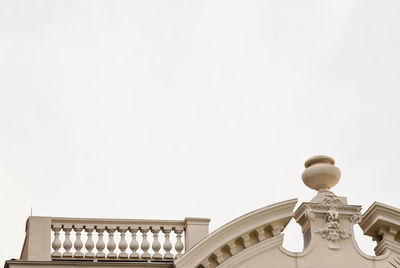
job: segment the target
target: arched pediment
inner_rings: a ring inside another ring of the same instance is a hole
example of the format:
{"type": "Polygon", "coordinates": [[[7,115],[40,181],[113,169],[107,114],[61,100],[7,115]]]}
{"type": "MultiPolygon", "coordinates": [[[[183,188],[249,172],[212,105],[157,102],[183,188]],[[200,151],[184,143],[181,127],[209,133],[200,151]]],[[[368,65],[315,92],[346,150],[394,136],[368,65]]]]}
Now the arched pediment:
{"type": "Polygon", "coordinates": [[[223,226],[212,233],[183,255],[184,256],[176,261],[175,267],[179,268],[200,267],[214,267],[227,261],[232,257],[249,248],[254,248],[255,245],[260,244],[279,247],[282,241],[282,237],[281,233],[293,216],[293,210],[297,202],[297,198],[289,200],[264,207],[244,215],[223,226]]]}

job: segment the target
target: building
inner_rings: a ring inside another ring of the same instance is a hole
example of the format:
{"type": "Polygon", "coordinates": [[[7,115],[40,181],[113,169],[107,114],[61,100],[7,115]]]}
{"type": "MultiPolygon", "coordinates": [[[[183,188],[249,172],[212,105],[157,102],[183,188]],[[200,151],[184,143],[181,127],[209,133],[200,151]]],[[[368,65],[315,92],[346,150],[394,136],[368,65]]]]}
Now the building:
{"type": "Polygon", "coordinates": [[[330,189],[339,182],[340,172],[332,158],[325,156],[317,156],[307,159],[302,177],[307,186],[317,191],[316,196],[309,202],[303,203],[293,212],[298,199],[288,200],[259,209],[242,216],[223,226],[211,234],[208,233],[209,219],[199,218],[188,218],[176,221],[164,220],[143,220],[29,217],[26,226],[26,236],[20,259],[6,261],[5,268],[48,268],[53,267],[74,268],[161,267],[192,268],[236,267],[245,268],[273,267],[278,268],[329,268],[338,267],[387,268],[400,267],[400,210],[396,208],[376,202],[361,216],[361,206],[347,204],[347,198],[336,196],[330,189]],[[282,247],[283,235],[286,226],[293,217],[301,227],[304,237],[304,250],[299,253],[289,252],[282,247]],[[353,225],[358,223],[366,235],[372,237],[377,243],[375,250],[376,256],[368,256],[359,249],[354,239],[353,225]]]}

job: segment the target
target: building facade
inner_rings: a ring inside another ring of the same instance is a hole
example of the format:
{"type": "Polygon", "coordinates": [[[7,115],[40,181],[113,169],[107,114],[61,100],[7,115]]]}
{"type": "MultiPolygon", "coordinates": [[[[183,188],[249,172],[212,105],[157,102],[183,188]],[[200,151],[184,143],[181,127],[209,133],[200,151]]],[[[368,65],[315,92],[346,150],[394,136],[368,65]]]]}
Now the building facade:
{"type": "Polygon", "coordinates": [[[187,218],[183,220],[147,220],[29,217],[26,226],[26,235],[20,259],[6,261],[5,268],[42,268],[59,266],[65,268],[137,267],[216,268],[258,268],[263,267],[286,268],[331,268],[338,267],[387,268],[400,267],[400,209],[376,202],[362,215],[360,206],[348,205],[346,197],[336,196],[330,189],[339,182],[340,172],[332,158],[325,156],[315,156],[306,161],[302,177],[305,184],[317,192],[315,197],[309,202],[303,203],[294,211],[298,199],[288,200],[256,210],[234,220],[210,234],[208,232],[209,219],[199,218],[187,218]],[[304,251],[295,253],[282,248],[284,230],[293,217],[301,227],[304,238],[304,251]],[[377,242],[374,256],[370,256],[362,252],[355,243],[353,228],[358,223],[365,234],[377,242]]]}

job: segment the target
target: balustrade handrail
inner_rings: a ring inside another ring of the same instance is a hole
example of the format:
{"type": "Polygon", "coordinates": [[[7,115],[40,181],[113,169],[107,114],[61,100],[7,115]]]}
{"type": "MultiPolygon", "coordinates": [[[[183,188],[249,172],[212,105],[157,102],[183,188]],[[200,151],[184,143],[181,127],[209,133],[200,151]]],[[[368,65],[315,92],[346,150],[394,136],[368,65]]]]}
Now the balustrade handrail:
{"type": "Polygon", "coordinates": [[[83,225],[94,226],[98,225],[102,226],[103,225],[109,225],[111,224],[119,227],[140,226],[169,226],[180,227],[185,228],[185,220],[163,220],[153,219],[155,220],[147,219],[118,219],[96,218],[80,218],[58,217],[51,217],[51,221],[53,225],[59,224],[70,225],[83,225]]]}
{"type": "Polygon", "coordinates": [[[32,216],[27,219],[26,230],[26,235],[21,255],[21,260],[46,261],[61,259],[104,259],[111,260],[115,259],[132,260],[156,260],[171,261],[180,256],[208,234],[209,219],[201,218],[186,218],[182,220],[158,220],[136,219],[79,218],[57,217],[44,217],[32,216]],[[115,235],[120,240],[115,241],[115,235]]]}

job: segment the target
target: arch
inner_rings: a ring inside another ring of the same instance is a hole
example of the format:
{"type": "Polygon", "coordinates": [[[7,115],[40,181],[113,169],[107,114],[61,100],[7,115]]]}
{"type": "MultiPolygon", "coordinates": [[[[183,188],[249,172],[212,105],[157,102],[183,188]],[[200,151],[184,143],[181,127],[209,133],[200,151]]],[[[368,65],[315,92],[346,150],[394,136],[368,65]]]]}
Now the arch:
{"type": "Polygon", "coordinates": [[[282,237],[281,233],[292,218],[293,216],[293,211],[298,199],[292,199],[258,209],[234,220],[218,229],[203,239],[174,263],[176,268],[203,267],[215,267],[225,262],[233,256],[244,250],[248,249],[253,246],[260,243],[269,244],[272,246],[280,246],[282,243],[282,237]]]}

